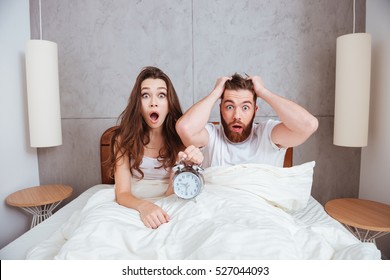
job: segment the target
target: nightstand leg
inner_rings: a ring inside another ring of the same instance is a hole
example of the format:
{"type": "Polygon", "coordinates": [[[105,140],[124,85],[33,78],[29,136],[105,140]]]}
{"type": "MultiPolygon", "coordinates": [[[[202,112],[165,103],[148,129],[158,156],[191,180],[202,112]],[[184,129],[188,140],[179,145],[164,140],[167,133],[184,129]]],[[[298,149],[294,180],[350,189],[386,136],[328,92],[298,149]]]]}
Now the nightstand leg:
{"type": "Polygon", "coordinates": [[[30,228],[32,228],[51,216],[53,211],[62,201],[60,201],[53,203],[40,206],[27,207],[23,207],[22,209],[32,215],[32,220],[30,228]]]}
{"type": "Polygon", "coordinates": [[[363,242],[367,242],[376,244],[376,239],[383,236],[387,234],[389,234],[389,232],[379,232],[375,231],[365,230],[358,228],[349,226],[345,224],[343,225],[356,237],[361,241],[363,242]]]}

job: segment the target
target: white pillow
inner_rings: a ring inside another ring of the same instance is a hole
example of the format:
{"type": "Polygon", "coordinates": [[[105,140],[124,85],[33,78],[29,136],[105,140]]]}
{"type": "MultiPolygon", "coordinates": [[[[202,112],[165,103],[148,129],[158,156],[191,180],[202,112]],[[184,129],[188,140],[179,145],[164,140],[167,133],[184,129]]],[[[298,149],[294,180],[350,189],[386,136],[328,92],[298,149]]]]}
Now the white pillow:
{"type": "Polygon", "coordinates": [[[313,170],[315,165],[314,161],[298,165],[288,168],[277,167],[264,164],[243,164],[232,166],[217,166],[207,168],[204,172],[205,184],[205,188],[220,187],[228,187],[247,191],[260,197],[266,200],[270,203],[287,211],[295,211],[304,208],[307,204],[310,197],[313,178],[313,170]]]}

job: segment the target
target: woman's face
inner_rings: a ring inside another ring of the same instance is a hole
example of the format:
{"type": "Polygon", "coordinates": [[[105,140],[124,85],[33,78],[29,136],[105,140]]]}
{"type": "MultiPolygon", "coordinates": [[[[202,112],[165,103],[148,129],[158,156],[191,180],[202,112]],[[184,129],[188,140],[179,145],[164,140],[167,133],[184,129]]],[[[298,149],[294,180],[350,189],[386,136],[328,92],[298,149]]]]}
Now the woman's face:
{"type": "Polygon", "coordinates": [[[144,80],[141,84],[141,97],[142,109],[141,113],[143,118],[150,128],[158,128],[162,126],[168,113],[168,105],[167,86],[164,80],[158,79],[149,78],[144,80]]]}

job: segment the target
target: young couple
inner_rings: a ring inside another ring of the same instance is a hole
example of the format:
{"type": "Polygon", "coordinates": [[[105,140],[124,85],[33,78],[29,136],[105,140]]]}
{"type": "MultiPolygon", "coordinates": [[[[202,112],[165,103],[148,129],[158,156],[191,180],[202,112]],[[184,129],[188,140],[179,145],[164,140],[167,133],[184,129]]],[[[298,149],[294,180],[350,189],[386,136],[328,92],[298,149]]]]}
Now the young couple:
{"type": "MultiPolygon", "coordinates": [[[[222,77],[218,79],[212,92],[193,106],[183,115],[177,94],[169,77],[157,67],[145,67],[137,78],[129,98],[128,105],[119,117],[119,125],[113,134],[110,159],[110,171],[115,180],[116,201],[121,205],[137,210],[145,226],[154,229],[169,221],[169,214],[149,200],[137,198],[132,191],[132,179],[172,179],[171,167],[180,159],[196,164],[203,163],[204,167],[220,165],[233,165],[243,163],[265,163],[282,167],[286,148],[300,145],[315,132],[318,126],[317,119],[300,106],[269,91],[258,76],[244,78],[237,74],[230,77],[222,77]],[[273,108],[281,121],[269,120],[255,125],[254,120],[258,108],[256,104],[257,97],[263,100],[273,108]],[[221,126],[208,123],[212,107],[220,99],[221,126]],[[199,147],[204,147],[202,155],[199,147]]],[[[170,182],[165,192],[166,197],[174,192],[170,182]]]]}

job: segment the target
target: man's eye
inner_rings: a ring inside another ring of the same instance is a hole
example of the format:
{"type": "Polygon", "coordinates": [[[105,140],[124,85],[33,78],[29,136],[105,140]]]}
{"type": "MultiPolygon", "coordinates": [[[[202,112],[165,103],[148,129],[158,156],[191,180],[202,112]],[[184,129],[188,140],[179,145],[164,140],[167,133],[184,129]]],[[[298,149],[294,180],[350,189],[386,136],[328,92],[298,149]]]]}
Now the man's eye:
{"type": "Polygon", "coordinates": [[[249,106],[243,106],[243,111],[246,111],[250,109],[249,106]]]}
{"type": "Polygon", "coordinates": [[[229,110],[232,110],[233,108],[233,106],[231,105],[229,105],[225,107],[229,110]]]}

